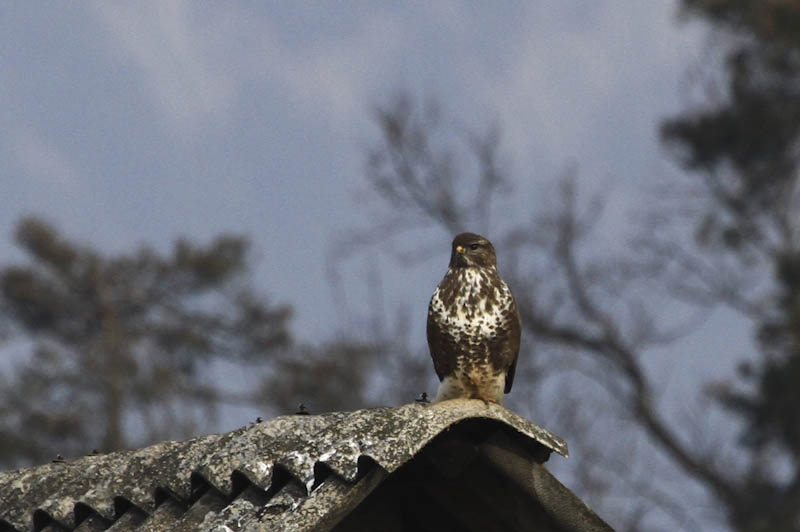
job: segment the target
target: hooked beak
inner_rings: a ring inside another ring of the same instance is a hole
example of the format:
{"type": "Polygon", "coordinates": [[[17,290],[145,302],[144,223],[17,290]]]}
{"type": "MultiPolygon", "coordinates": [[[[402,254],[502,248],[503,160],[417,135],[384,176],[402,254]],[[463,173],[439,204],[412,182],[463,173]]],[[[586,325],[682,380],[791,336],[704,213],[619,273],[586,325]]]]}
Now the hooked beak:
{"type": "Polygon", "coordinates": [[[464,247],[460,245],[459,245],[457,246],[456,247],[456,251],[463,254],[464,250],[464,247]]]}

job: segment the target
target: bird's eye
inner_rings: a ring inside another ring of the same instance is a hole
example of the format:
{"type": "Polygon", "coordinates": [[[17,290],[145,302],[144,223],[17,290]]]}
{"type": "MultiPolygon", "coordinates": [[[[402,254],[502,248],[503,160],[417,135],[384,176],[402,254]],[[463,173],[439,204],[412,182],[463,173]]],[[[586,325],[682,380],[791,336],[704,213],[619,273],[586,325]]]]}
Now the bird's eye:
{"type": "Polygon", "coordinates": [[[477,250],[479,246],[478,244],[471,244],[470,247],[471,250],[477,250]]]}

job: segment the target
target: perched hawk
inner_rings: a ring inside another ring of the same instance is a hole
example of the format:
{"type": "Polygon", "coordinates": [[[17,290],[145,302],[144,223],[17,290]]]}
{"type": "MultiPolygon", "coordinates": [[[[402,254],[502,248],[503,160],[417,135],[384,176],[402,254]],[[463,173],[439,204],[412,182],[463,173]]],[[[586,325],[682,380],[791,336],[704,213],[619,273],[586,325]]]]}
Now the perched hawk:
{"type": "Polygon", "coordinates": [[[429,305],[427,323],[427,338],[435,369],[441,382],[436,401],[458,398],[477,398],[489,402],[503,404],[503,394],[511,391],[520,343],[520,321],[513,295],[497,272],[495,250],[487,239],[472,233],[461,233],[454,238],[448,270],[433,294],[429,305]]]}

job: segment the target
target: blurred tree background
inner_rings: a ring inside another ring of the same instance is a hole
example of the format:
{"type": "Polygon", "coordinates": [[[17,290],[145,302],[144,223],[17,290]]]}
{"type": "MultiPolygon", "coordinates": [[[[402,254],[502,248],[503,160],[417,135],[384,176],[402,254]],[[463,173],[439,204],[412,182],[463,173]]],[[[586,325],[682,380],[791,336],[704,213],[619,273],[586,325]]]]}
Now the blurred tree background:
{"type": "MultiPolygon", "coordinates": [[[[434,102],[420,102],[403,92],[373,110],[380,134],[365,155],[367,200],[360,203],[367,219],[363,227],[337,236],[328,257],[334,291],[348,290],[342,274],[353,257],[379,255],[409,266],[448,245],[451,234],[468,229],[489,235],[498,251],[501,272],[515,292],[523,319],[523,352],[509,406],[568,439],[575,457],[568,485],[620,530],[651,530],[654,514],[665,530],[698,530],[710,521],[734,531],[800,531],[800,288],[800,210],[798,206],[800,143],[800,3],[790,0],[682,0],[685,17],[703,19],[717,30],[709,52],[724,63],[721,72],[713,62],[694,67],[693,98],[681,115],[665,119],[659,132],[685,173],[665,179],[633,216],[628,243],[609,245],[603,234],[604,207],[613,199],[608,193],[586,197],[575,171],[568,171],[552,190],[536,192],[549,198],[542,208],[521,212],[508,207],[529,194],[524,176],[513,176],[504,162],[500,130],[466,131],[434,102]],[[684,400],[689,419],[677,420],[664,405],[653,359],[705,325],[704,318],[720,307],[735,313],[753,327],[755,350],[734,375],[709,384],[684,400]],[[395,244],[409,234],[418,245],[410,248],[395,244]]],[[[39,218],[20,220],[16,240],[30,262],[3,266],[0,275],[3,332],[14,349],[30,349],[32,354],[3,381],[0,391],[0,466],[9,467],[97,450],[113,450],[196,433],[226,404],[253,404],[271,415],[292,412],[302,399],[321,411],[410,402],[420,391],[435,392],[424,338],[412,337],[403,308],[371,312],[372,318],[319,346],[292,342],[289,336],[290,302],[274,304],[247,281],[248,245],[242,236],[221,236],[206,247],[180,240],[166,257],[145,248],[112,258],[72,241],[39,218]],[[253,385],[228,391],[214,373],[220,364],[244,365],[253,385]]],[[[380,278],[365,280],[379,300],[380,278]]]]}
{"type": "Polygon", "coordinates": [[[27,217],[19,222],[15,241],[31,257],[27,264],[9,265],[0,270],[1,308],[8,336],[25,339],[21,346],[32,349],[32,356],[3,381],[0,390],[0,454],[4,465],[41,462],[59,454],[68,455],[125,448],[146,441],[193,434],[222,403],[249,399],[229,397],[204,370],[218,358],[246,364],[262,364],[266,355],[290,345],[287,324],[290,314],[288,306],[271,304],[253,294],[244,281],[248,244],[242,237],[222,236],[205,248],[183,240],[176,242],[171,256],[161,256],[146,247],[129,254],[110,257],[70,241],[41,219],[27,217]]]}

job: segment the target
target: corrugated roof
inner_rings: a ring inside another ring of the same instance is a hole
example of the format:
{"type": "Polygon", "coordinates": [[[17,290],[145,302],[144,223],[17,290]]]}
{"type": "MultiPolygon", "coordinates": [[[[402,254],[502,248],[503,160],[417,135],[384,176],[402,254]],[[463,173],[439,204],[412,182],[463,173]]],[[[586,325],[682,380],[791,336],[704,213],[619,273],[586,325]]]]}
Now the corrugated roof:
{"type": "Polygon", "coordinates": [[[468,420],[482,419],[501,426],[543,451],[544,460],[551,450],[567,457],[566,442],[503,407],[472,400],[456,400],[431,405],[414,403],[392,408],[379,408],[315,415],[290,415],[243,427],[226,434],[205,436],[182,442],[164,442],[141,449],[94,456],[0,474],[0,529],[39,530],[52,523],[70,530],[86,522],[98,528],[131,529],[136,525],[153,527],[160,518],[178,531],[184,521],[186,529],[229,530],[286,530],[309,529],[328,518],[333,509],[347,507],[347,498],[360,501],[377,482],[410,460],[435,437],[468,420]]]}

